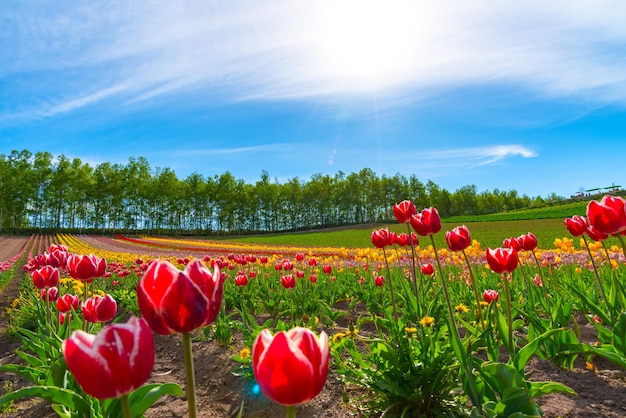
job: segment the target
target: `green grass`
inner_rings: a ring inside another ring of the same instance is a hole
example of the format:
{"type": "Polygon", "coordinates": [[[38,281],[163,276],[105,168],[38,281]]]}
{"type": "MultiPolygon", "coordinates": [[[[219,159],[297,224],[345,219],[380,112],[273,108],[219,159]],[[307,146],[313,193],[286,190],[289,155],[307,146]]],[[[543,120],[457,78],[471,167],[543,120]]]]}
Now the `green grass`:
{"type": "Polygon", "coordinates": [[[588,201],[578,201],[574,202],[547,207],[518,210],[486,215],[458,216],[448,218],[446,221],[453,222],[461,222],[463,223],[475,221],[505,221],[522,220],[545,219],[558,219],[562,220],[573,215],[585,215],[588,201]]]}
{"type": "MultiPolygon", "coordinates": [[[[587,201],[581,201],[557,206],[478,216],[454,217],[442,220],[442,230],[435,237],[436,245],[440,248],[446,248],[445,232],[457,226],[465,224],[469,228],[472,239],[478,240],[483,248],[492,247],[501,247],[504,239],[530,232],[534,233],[538,240],[539,248],[544,249],[554,248],[554,242],[556,238],[568,237],[573,239],[577,247],[579,238],[571,237],[564,225],[564,219],[576,215],[585,215],[587,201]]],[[[372,230],[385,227],[397,232],[407,232],[406,226],[395,223],[386,224],[371,224],[311,232],[292,233],[231,238],[226,239],[230,241],[275,245],[316,246],[359,248],[372,246],[370,238],[372,230]]],[[[430,239],[426,237],[420,237],[420,242],[423,246],[430,244],[430,239]]],[[[618,239],[610,238],[606,245],[619,245],[618,239]]]]}
{"type": "MultiPolygon", "coordinates": [[[[436,245],[441,248],[446,248],[445,232],[457,226],[464,224],[469,228],[472,239],[478,240],[484,248],[501,246],[504,239],[530,232],[534,233],[537,237],[540,248],[552,248],[555,238],[571,237],[565,227],[562,219],[536,219],[532,220],[492,221],[479,221],[459,223],[443,222],[441,231],[435,237],[436,245]]],[[[253,236],[242,238],[233,238],[232,241],[273,245],[319,246],[360,248],[373,246],[370,239],[371,233],[374,229],[386,227],[395,232],[407,232],[406,225],[393,223],[375,225],[371,224],[343,229],[337,229],[316,232],[253,236]]],[[[430,245],[430,237],[419,237],[421,245],[430,245]]]]}

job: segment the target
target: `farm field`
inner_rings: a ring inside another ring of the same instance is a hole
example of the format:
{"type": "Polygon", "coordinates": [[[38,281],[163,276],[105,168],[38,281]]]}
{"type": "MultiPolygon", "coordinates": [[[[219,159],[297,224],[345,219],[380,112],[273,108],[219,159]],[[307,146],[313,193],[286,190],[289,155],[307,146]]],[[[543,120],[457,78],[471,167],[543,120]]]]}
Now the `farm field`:
{"type": "MultiPolygon", "coordinates": [[[[494,408],[496,416],[510,416],[514,410],[542,412],[546,417],[621,416],[626,415],[624,371],[626,364],[626,347],[622,333],[626,328],[625,261],[621,241],[613,236],[603,243],[570,235],[562,219],[465,222],[472,238],[462,250],[444,238],[447,230],[463,236],[458,224],[445,222],[431,235],[419,235],[420,246],[400,245],[388,237],[412,231],[402,224],[370,225],[317,232],[214,240],[147,236],[35,235],[0,242],[1,258],[7,262],[2,274],[1,371],[5,385],[1,396],[31,385],[32,373],[16,377],[11,365],[25,362],[13,353],[22,345],[15,332],[45,326],[61,333],[55,309],[52,322],[31,278],[39,256],[63,245],[70,254],[92,254],[107,264],[105,273],[90,284],[72,278],[68,267],[60,267],[59,294],[73,293],[83,300],[89,295],[110,295],[117,303],[116,321],[125,322],[132,315],[141,315],[136,296],[137,283],[152,272],[153,260],[167,260],[179,271],[199,260],[213,272],[219,269],[224,275],[222,306],[212,322],[191,332],[195,369],[198,417],[236,416],[241,410],[244,417],[284,416],[284,409],[257,392],[249,353],[262,328],[273,333],[299,326],[329,335],[330,368],[325,387],[313,400],[295,408],[298,417],[345,417],[368,416],[399,416],[402,404],[410,412],[424,407],[431,416],[464,416],[473,404],[464,367],[471,368],[482,388],[484,409],[494,408]],[[517,261],[511,271],[495,272],[486,248],[505,248],[503,239],[536,236],[537,248],[516,250],[517,261]],[[508,388],[491,371],[511,375],[508,388]],[[421,404],[420,397],[440,403],[436,406],[421,404]],[[434,381],[426,374],[444,370],[434,381]]],[[[155,336],[155,365],[147,383],[186,385],[183,340],[177,334],[155,336]]],[[[0,406],[3,417],[58,416],[45,401],[35,398],[19,398],[0,406]]],[[[183,394],[169,394],[156,401],[144,416],[187,417],[188,404],[183,394]]],[[[84,326],[95,334],[104,323],[93,322],[84,326]]],[[[75,383],[67,388],[88,399],[75,383]]],[[[71,326],[78,329],[85,323],[78,317],[71,326]]]]}

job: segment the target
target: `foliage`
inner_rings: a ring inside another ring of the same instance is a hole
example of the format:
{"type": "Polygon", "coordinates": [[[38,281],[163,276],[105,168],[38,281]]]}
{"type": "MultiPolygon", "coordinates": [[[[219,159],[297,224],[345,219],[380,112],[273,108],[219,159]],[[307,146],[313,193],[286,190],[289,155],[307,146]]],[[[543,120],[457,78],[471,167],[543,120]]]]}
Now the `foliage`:
{"type": "Polygon", "coordinates": [[[15,151],[0,157],[0,232],[42,231],[55,232],[62,230],[100,233],[107,231],[143,232],[151,234],[212,233],[238,234],[251,232],[304,231],[314,228],[382,221],[392,219],[390,202],[410,198],[422,206],[436,206],[444,216],[461,216],[496,213],[544,204],[545,200],[539,197],[518,196],[518,192],[497,190],[478,192],[475,186],[464,186],[452,193],[429,180],[425,183],[414,176],[406,177],[399,174],[378,176],[368,167],[356,173],[314,174],[307,182],[295,177],[281,184],[271,178],[267,171],[262,172],[257,182],[249,184],[227,172],[209,178],[195,172],[182,180],[169,168],[152,168],[144,157],[130,158],[126,164],[104,162],[94,166],[77,158],[71,159],[64,155],[53,156],[50,152],[38,152],[34,154],[27,150],[15,151]]]}

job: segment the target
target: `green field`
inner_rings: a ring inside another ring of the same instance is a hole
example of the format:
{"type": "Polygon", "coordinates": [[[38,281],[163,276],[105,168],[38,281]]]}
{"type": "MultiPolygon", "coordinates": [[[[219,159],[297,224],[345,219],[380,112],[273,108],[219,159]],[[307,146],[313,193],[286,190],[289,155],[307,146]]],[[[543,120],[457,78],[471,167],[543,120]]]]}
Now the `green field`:
{"type": "MultiPolygon", "coordinates": [[[[478,240],[484,248],[502,246],[502,241],[507,238],[531,232],[535,234],[538,240],[539,248],[544,249],[553,248],[555,239],[566,237],[573,238],[576,246],[578,245],[578,238],[571,237],[564,224],[564,219],[576,215],[584,215],[587,202],[580,202],[538,209],[531,209],[490,215],[478,216],[456,217],[442,220],[442,231],[435,236],[437,245],[445,248],[445,232],[457,226],[465,224],[469,228],[472,239],[478,240]]],[[[395,232],[407,232],[406,226],[394,223],[370,224],[310,232],[291,233],[228,238],[231,241],[263,244],[342,247],[371,247],[370,235],[373,229],[388,227],[395,232]]],[[[430,238],[420,237],[422,245],[430,245],[430,238]]],[[[619,244],[616,239],[611,238],[606,241],[608,245],[619,244]]]]}

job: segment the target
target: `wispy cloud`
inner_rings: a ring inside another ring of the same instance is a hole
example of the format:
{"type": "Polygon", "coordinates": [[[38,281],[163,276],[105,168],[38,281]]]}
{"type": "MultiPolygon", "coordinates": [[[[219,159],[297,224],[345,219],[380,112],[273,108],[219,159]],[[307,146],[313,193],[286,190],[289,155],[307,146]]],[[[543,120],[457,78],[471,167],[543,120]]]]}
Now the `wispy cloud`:
{"type": "Polygon", "coordinates": [[[626,42],[626,10],[620,1],[533,2],[513,5],[493,0],[485,0],[465,5],[454,1],[436,2],[402,0],[385,2],[382,9],[373,2],[356,2],[354,8],[342,12],[337,1],[211,3],[203,1],[161,4],[158,9],[147,3],[96,1],[77,8],[73,2],[55,3],[55,9],[31,8],[27,5],[0,11],[3,22],[7,22],[8,47],[0,55],[0,76],[16,77],[25,72],[40,74],[54,88],[37,86],[54,97],[50,102],[15,103],[20,117],[48,117],[97,103],[105,98],[117,97],[121,102],[139,103],[191,91],[221,91],[224,100],[270,100],[321,97],[328,95],[357,95],[375,90],[382,95],[421,97],[434,87],[449,88],[467,84],[514,83],[549,97],[574,95],[593,101],[626,103],[626,57],[617,49],[626,42]],[[361,44],[349,26],[359,22],[367,35],[368,45],[361,44]],[[85,80],[68,80],[68,74],[77,74],[85,80]],[[367,19],[377,19],[374,26],[367,19]]]}
{"type": "Polygon", "coordinates": [[[290,148],[289,144],[274,143],[272,144],[265,144],[253,146],[235,147],[203,148],[185,149],[161,151],[152,151],[150,155],[166,155],[174,157],[197,157],[223,155],[243,154],[247,154],[259,152],[273,152],[283,150],[290,148]]]}
{"type": "Polygon", "coordinates": [[[420,172],[427,172],[431,174],[439,171],[465,169],[470,170],[482,166],[492,165],[513,157],[532,158],[539,156],[534,150],[519,144],[510,145],[495,145],[476,147],[441,149],[422,149],[418,151],[398,153],[386,152],[384,156],[378,156],[392,172],[400,167],[411,167],[420,172]]]}
{"type": "Polygon", "coordinates": [[[467,155],[471,158],[481,160],[475,164],[474,167],[479,166],[493,164],[506,158],[511,157],[520,156],[524,158],[530,158],[537,157],[537,154],[533,151],[520,145],[501,145],[497,146],[493,146],[482,148],[466,149],[467,155]]]}

